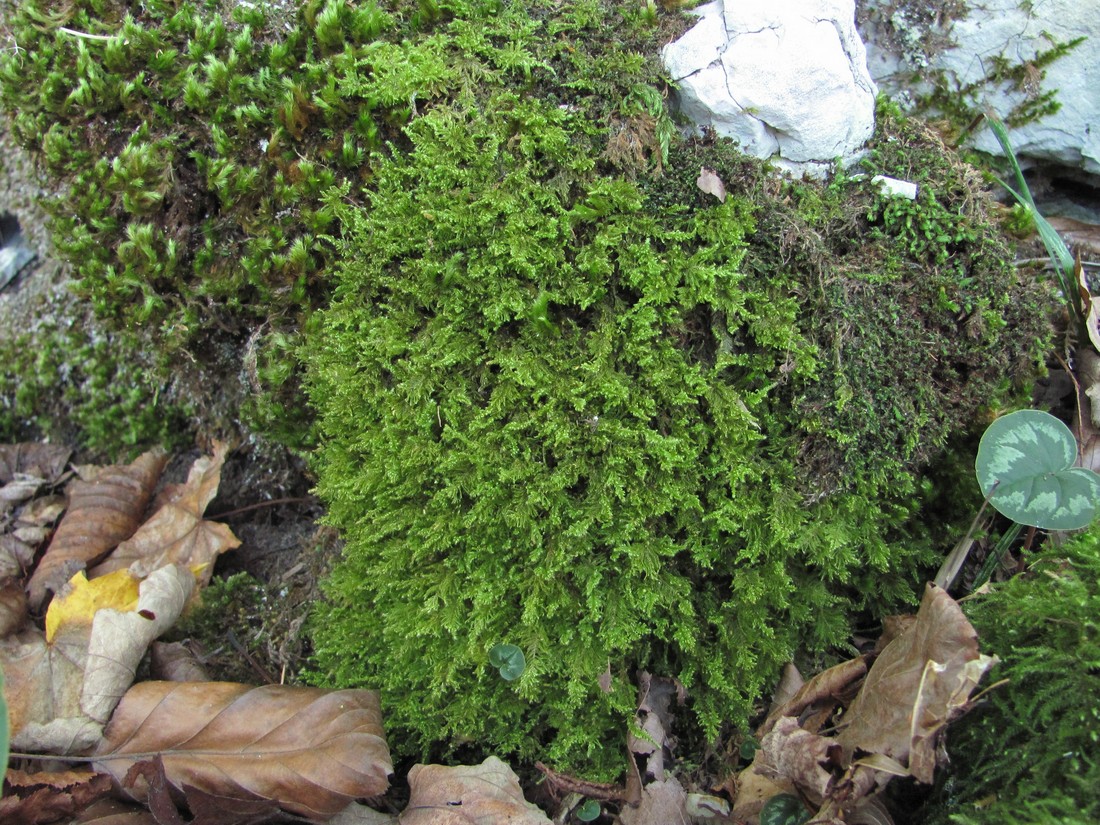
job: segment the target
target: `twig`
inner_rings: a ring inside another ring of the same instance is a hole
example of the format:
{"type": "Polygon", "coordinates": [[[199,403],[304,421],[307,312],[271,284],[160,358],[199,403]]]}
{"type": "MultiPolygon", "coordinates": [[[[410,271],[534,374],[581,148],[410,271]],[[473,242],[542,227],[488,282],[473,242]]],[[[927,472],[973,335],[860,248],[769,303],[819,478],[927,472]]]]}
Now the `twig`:
{"type": "Polygon", "coordinates": [[[267,684],[276,684],[275,679],[263,666],[259,664],[244,646],[238,640],[232,629],[227,631],[226,636],[231,645],[243,656],[252,668],[261,678],[267,684]]]}
{"type": "Polygon", "coordinates": [[[287,504],[308,503],[317,502],[316,498],[312,496],[305,496],[307,497],[283,498],[253,504],[207,517],[209,520],[218,520],[231,517],[262,508],[287,504]]]}
{"type": "Polygon", "coordinates": [[[554,791],[562,790],[568,793],[578,793],[586,797],[598,801],[623,803],[627,798],[626,789],[621,786],[603,783],[597,783],[558,773],[549,768],[543,762],[535,762],[535,768],[544,774],[548,783],[554,791]]]}

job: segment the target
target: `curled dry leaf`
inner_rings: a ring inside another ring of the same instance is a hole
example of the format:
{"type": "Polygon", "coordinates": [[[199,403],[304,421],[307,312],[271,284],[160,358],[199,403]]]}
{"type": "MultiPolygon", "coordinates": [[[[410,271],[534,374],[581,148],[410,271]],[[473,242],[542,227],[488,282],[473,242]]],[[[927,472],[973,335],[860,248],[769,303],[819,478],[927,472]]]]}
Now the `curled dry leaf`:
{"type": "MultiPolygon", "coordinates": [[[[327,690],[273,685],[258,687],[228,683],[143,682],[132,687],[120,702],[94,754],[96,767],[112,775],[119,786],[133,764],[160,755],[168,782],[181,793],[186,785],[209,795],[240,800],[270,800],[290,812],[318,821],[330,817],[358,798],[379,795],[386,790],[392,767],[382,728],[378,694],[361,690],[327,690]]],[[[140,801],[147,797],[148,787],[142,781],[124,791],[140,801]]]]}
{"type": "Polygon", "coordinates": [[[143,806],[112,799],[105,799],[98,801],[80,813],[78,817],[70,825],[159,825],[150,811],[143,806]]]}
{"type": "Polygon", "coordinates": [[[0,515],[6,514],[17,505],[33,497],[46,482],[40,478],[21,474],[17,474],[14,479],[0,487],[0,515]]]}
{"type": "Polygon", "coordinates": [[[496,757],[488,757],[481,765],[450,767],[435,765],[415,765],[408,774],[410,793],[409,803],[399,819],[400,825],[469,825],[473,823],[508,823],[512,825],[551,825],[550,821],[540,809],[525,800],[517,777],[510,767],[496,757]]]}
{"type": "Polygon", "coordinates": [[[841,748],[834,740],[812,733],[801,728],[796,717],[781,717],[774,725],[767,735],[762,738],[760,750],[755,761],[755,770],[771,778],[789,780],[813,801],[819,804],[828,793],[834,778],[832,772],[826,766],[839,764],[841,748]]]}
{"type": "MultiPolygon", "coordinates": [[[[191,815],[190,825],[256,825],[280,821],[280,809],[273,801],[256,797],[244,799],[209,794],[185,784],[182,793],[184,803],[191,815]]],[[[132,765],[123,780],[122,785],[128,789],[141,779],[147,789],[147,803],[159,825],[187,825],[188,821],[184,819],[176,805],[176,799],[180,794],[175,792],[167,778],[162,759],[159,755],[149,760],[143,760],[132,765]]]]}
{"type": "Polygon", "coordinates": [[[727,195],[724,183],[714,170],[706,167],[701,167],[700,174],[696,182],[698,188],[703,192],[715,196],[719,201],[724,203],[727,195]]]}
{"type": "Polygon", "coordinates": [[[21,628],[27,618],[27,603],[26,596],[21,583],[16,577],[8,577],[0,579],[0,638],[7,636],[16,632],[21,628]]]}
{"type": "Polygon", "coordinates": [[[72,450],[66,446],[38,443],[23,443],[12,445],[0,445],[0,484],[6,484],[20,474],[41,478],[51,485],[57,483],[64,474],[72,450]]]}
{"type": "Polygon", "coordinates": [[[884,754],[907,766],[914,777],[925,783],[932,782],[937,738],[945,725],[961,712],[981,677],[997,659],[979,653],[976,633],[957,604],[943,589],[928,584],[915,622],[886,646],[872,667],[860,692],[844,717],[844,726],[837,738],[849,758],[857,750],[870,754],[884,754]]]}
{"type": "Polygon", "coordinates": [[[149,645],[175,624],[194,591],[195,579],[189,570],[177,564],[157,570],[141,583],[139,600],[132,611],[108,609],[96,611],[87,648],[87,661],[81,707],[88,716],[102,724],[107,721],[119,700],[133,681],[137,667],[149,645]]]}
{"type": "Polygon", "coordinates": [[[167,454],[160,449],[144,453],[130,465],[105,468],[93,481],[74,481],[69,488],[69,507],[44,555],[27,586],[32,607],[39,609],[50,591],[56,591],[77,572],[96,562],[121,542],[131,536],[140,524],[144,511],[167,460],[167,454]]]}
{"type": "Polygon", "coordinates": [[[200,574],[203,585],[208,582],[212,571],[212,564],[219,554],[239,546],[240,542],[227,525],[204,520],[203,515],[208,504],[216,495],[227,450],[226,444],[218,443],[212,457],[202,457],[194,462],[186,483],[175,488],[169,498],[133,536],[121,544],[100,564],[91,570],[92,577],[101,576],[119,569],[130,568],[139,576],[144,576],[160,567],[170,564],[184,564],[194,569],[203,568],[200,574]]]}
{"type": "Polygon", "coordinates": [[[150,669],[153,678],[157,680],[181,682],[195,682],[210,681],[210,677],[201,661],[189,644],[182,642],[153,642],[150,651],[150,669]]]}
{"type": "Polygon", "coordinates": [[[0,821],[7,825],[38,825],[67,819],[85,810],[96,801],[107,796],[112,788],[109,776],[88,771],[71,771],[28,773],[10,768],[5,779],[8,790],[0,801],[0,821]]]}
{"type": "MultiPolygon", "coordinates": [[[[816,675],[798,689],[792,697],[772,711],[757,732],[757,737],[762,737],[770,731],[778,719],[785,717],[798,717],[808,709],[822,705],[831,712],[843,695],[867,673],[867,663],[865,657],[858,657],[832,667],[816,675]]],[[[817,729],[811,729],[815,734],[817,729]]]]}
{"type": "Polygon", "coordinates": [[[762,752],[758,749],[752,763],[738,774],[735,787],[734,800],[730,816],[734,822],[758,823],[760,812],[767,800],[779,794],[793,794],[797,791],[789,779],[774,779],[756,770],[757,765],[762,761],[762,752]]]}
{"type": "Polygon", "coordinates": [[[1100,256],[1100,225],[1080,221],[1066,217],[1056,216],[1048,219],[1048,223],[1052,226],[1071,248],[1076,249],[1079,254],[1083,253],[1089,256],[1100,256]]]}
{"type": "Polygon", "coordinates": [[[668,677],[654,677],[643,670],[639,676],[639,697],[634,726],[628,730],[627,747],[636,760],[644,763],[646,779],[659,781],[665,778],[665,755],[671,746],[670,736],[671,724],[670,704],[674,696],[682,704],[685,698],[683,686],[676,680],[668,677]]]}
{"type": "Polygon", "coordinates": [[[328,821],[328,825],[398,825],[399,820],[398,816],[380,812],[360,803],[351,803],[333,818],[328,821]]]}
{"type": "Polygon", "coordinates": [[[620,815],[621,825],[677,825],[688,822],[686,807],[687,793],[677,779],[668,777],[650,783],[643,788],[640,803],[636,806],[625,806],[620,815]]]}

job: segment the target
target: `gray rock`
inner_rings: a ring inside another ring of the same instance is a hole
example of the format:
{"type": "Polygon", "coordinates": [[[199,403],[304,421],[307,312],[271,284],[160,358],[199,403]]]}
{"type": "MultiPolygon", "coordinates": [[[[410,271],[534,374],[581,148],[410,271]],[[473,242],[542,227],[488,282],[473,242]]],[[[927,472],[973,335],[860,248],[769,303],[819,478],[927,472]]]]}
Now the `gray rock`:
{"type": "MultiPolygon", "coordinates": [[[[1003,117],[1028,96],[1057,88],[1062,110],[1041,120],[1011,129],[1010,137],[1018,156],[1081,168],[1092,174],[1100,174],[1100,67],[1096,52],[1100,36],[1100,3],[1090,0],[983,0],[963,6],[957,2],[917,0],[861,0],[862,33],[867,43],[868,64],[875,81],[890,95],[903,98],[928,92],[927,78],[936,73],[959,89],[985,79],[999,58],[1022,65],[1052,47],[1053,42],[1066,43],[1082,35],[1090,39],[1047,67],[1042,81],[1037,73],[1019,89],[1013,84],[980,84],[973,97],[960,101],[979,111],[988,106],[1003,117]],[[963,18],[953,20],[950,7],[962,10],[963,18]]],[[[989,130],[980,130],[973,135],[974,147],[998,155],[1000,148],[989,130]]]]}
{"type": "Polygon", "coordinates": [[[715,0],[691,12],[701,19],[690,31],[662,51],[663,62],[677,86],[680,110],[697,125],[713,127],[717,133],[736,139],[747,154],[775,159],[779,166],[798,172],[821,173],[836,159],[852,160],[873,132],[876,88],[868,72],[864,47],[854,25],[854,0],[715,0]]]}

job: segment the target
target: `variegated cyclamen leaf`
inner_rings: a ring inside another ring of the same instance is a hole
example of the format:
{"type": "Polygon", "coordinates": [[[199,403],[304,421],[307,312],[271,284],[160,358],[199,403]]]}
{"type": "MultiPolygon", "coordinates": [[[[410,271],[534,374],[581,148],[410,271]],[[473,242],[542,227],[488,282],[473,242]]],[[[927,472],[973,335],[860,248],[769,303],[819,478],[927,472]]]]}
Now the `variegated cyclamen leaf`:
{"type": "Polygon", "coordinates": [[[1067,425],[1050,414],[1034,410],[1022,410],[999,418],[986,431],[981,440],[975,465],[978,480],[983,493],[1000,513],[1020,523],[1050,530],[1067,530],[1083,528],[1093,520],[1100,497],[1100,478],[1090,470],[1073,467],[1077,454],[1076,442],[1067,425]]]}

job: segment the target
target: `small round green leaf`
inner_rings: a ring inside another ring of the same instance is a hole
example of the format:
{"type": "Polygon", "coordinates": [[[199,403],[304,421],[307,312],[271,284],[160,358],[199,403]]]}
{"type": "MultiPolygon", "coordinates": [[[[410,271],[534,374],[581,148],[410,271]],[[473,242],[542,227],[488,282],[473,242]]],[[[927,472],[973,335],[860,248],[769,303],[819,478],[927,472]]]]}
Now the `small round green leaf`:
{"type": "Polygon", "coordinates": [[[490,664],[498,669],[502,678],[509,681],[517,679],[521,676],[526,667],[525,656],[520,648],[511,644],[498,644],[489,650],[489,658],[490,664]]]}
{"type": "Polygon", "coordinates": [[[1000,513],[1019,523],[1050,530],[1069,530],[1083,528],[1093,520],[1100,500],[1100,477],[1090,470],[1073,467],[1077,454],[1076,442],[1069,428],[1053,415],[1035,410],[1022,410],[999,418],[991,424],[982,437],[975,464],[976,474],[983,493],[1000,513]]]}
{"type": "Polygon", "coordinates": [[[601,806],[596,800],[588,799],[579,807],[575,811],[576,818],[583,822],[590,822],[596,819],[601,814],[601,806]]]}
{"type": "Polygon", "coordinates": [[[810,813],[796,796],[789,794],[779,794],[767,800],[760,812],[760,825],[801,825],[810,818],[810,813]]]}

